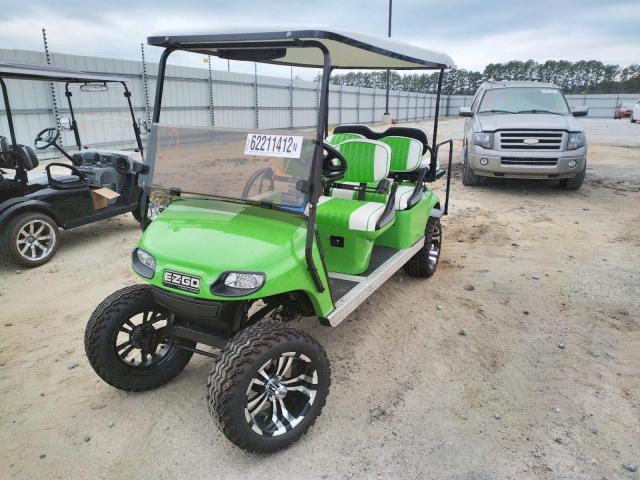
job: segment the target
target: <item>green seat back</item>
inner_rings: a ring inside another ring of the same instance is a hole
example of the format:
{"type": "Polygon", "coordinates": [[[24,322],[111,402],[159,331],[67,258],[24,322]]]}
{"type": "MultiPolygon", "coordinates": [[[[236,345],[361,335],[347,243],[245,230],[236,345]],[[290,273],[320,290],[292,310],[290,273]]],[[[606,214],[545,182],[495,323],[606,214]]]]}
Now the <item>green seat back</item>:
{"type": "Polygon", "coordinates": [[[407,137],[395,136],[386,136],[379,140],[391,148],[391,163],[390,172],[409,172],[419,169],[422,158],[422,143],[415,139],[407,137]]]}
{"type": "Polygon", "coordinates": [[[373,182],[378,182],[384,179],[388,176],[391,162],[391,148],[384,143],[374,140],[358,139],[342,141],[337,147],[346,159],[347,167],[343,181],[348,181],[360,183],[373,182]]]}
{"type": "Polygon", "coordinates": [[[362,139],[366,138],[363,135],[355,133],[337,133],[327,137],[326,142],[332,145],[337,145],[347,140],[358,139],[362,139]]]}

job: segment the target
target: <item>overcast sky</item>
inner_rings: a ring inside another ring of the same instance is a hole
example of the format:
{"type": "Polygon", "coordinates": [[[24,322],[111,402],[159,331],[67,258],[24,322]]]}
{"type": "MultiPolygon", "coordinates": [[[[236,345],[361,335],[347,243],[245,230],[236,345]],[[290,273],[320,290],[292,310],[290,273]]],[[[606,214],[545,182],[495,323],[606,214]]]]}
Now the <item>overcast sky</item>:
{"type": "MultiPolygon", "coordinates": [[[[448,53],[460,68],[481,70],[487,63],[511,60],[592,59],[624,65],[640,62],[640,0],[483,0],[394,0],[392,36],[414,44],[448,53]]],[[[168,29],[191,28],[215,28],[227,25],[289,23],[311,26],[319,24],[384,36],[387,32],[387,0],[327,0],[319,1],[297,0],[177,0],[169,2],[158,0],[62,0],[1,0],[0,47],[41,50],[42,46],[41,27],[47,28],[51,50],[64,53],[133,59],[139,59],[139,44],[145,41],[147,35],[168,29]]],[[[148,47],[147,52],[152,60],[158,59],[158,48],[148,47]]],[[[226,63],[218,60],[213,67],[226,69],[226,63]]],[[[191,63],[202,65],[202,58],[193,58],[191,63]]]]}

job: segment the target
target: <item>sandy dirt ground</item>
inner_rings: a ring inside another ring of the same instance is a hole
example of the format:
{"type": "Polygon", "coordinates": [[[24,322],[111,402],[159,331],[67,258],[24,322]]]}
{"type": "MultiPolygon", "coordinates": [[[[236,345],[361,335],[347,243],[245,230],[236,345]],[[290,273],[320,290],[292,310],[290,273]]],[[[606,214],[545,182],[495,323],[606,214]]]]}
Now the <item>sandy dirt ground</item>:
{"type": "MultiPolygon", "coordinates": [[[[293,447],[271,456],[249,455],[230,444],[212,423],[205,405],[205,385],[212,360],[195,356],[183,373],[163,388],[142,394],[127,394],[103,384],[89,366],[83,347],[84,326],[94,307],[112,291],[137,282],[130,269],[130,253],[141,233],[133,219],[126,216],[63,233],[63,244],[52,262],[36,270],[23,270],[9,264],[0,264],[0,479],[187,478],[272,478],[595,479],[640,478],[622,465],[640,462],[640,128],[625,121],[585,120],[592,144],[584,189],[571,193],[548,183],[501,181],[474,188],[462,187],[458,168],[453,180],[451,212],[444,222],[445,244],[437,274],[431,280],[414,280],[399,272],[336,329],[321,326],[311,318],[300,323],[326,347],[333,367],[333,383],[325,410],[314,427],[293,447]]],[[[455,137],[458,163],[462,122],[454,119],[442,122],[441,134],[455,137]]]]}

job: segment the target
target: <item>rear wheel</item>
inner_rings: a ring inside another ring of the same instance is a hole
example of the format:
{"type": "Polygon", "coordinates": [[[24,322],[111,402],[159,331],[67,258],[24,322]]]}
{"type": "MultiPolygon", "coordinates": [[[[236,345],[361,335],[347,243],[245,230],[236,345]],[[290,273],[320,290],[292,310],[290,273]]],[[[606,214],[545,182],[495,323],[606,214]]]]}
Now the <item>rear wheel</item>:
{"type": "Polygon", "coordinates": [[[479,176],[473,173],[473,171],[469,165],[468,158],[468,154],[465,150],[464,156],[463,167],[463,175],[462,182],[463,180],[463,185],[468,186],[475,186],[479,185],[481,180],[479,176]]]}
{"type": "Polygon", "coordinates": [[[8,222],[0,236],[0,248],[2,252],[9,252],[15,262],[28,267],[37,267],[47,262],[53,257],[57,250],[59,242],[59,230],[54,220],[44,213],[33,211],[18,214],[8,222]]]}
{"type": "Polygon", "coordinates": [[[141,391],[153,389],[166,383],[182,371],[189,361],[194,352],[180,348],[179,345],[194,349],[196,342],[173,339],[167,335],[168,312],[154,301],[149,285],[135,285],[121,289],[105,299],[92,314],[85,331],[85,350],[90,363],[97,374],[107,383],[119,389],[129,391],[141,391]]]}
{"type": "Polygon", "coordinates": [[[429,278],[434,274],[437,268],[441,251],[442,243],[442,229],[439,217],[429,217],[425,231],[425,242],[423,247],[405,264],[404,269],[407,274],[413,277],[422,278],[429,278]]]}
{"type": "Polygon", "coordinates": [[[251,452],[272,452],[286,447],[294,442],[312,426],[325,404],[330,384],[330,365],[325,351],[319,343],[305,332],[283,323],[271,321],[262,321],[239,332],[225,347],[210,374],[207,387],[207,400],[210,413],[226,437],[238,447],[251,452]]]}

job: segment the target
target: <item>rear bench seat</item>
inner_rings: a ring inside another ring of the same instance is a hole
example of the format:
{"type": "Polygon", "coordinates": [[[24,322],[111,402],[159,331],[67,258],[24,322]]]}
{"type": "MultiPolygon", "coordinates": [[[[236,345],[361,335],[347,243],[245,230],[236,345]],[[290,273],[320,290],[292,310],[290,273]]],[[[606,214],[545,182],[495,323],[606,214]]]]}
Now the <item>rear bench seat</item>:
{"type": "MultiPolygon", "coordinates": [[[[391,159],[390,172],[399,173],[412,172],[422,168],[422,154],[423,146],[421,142],[414,138],[398,136],[389,136],[380,138],[380,142],[390,147],[391,155],[391,159]]],[[[396,193],[394,206],[396,210],[405,210],[416,204],[420,200],[421,195],[414,197],[410,203],[415,188],[414,184],[408,185],[400,185],[396,193]]],[[[331,191],[331,196],[341,198],[350,199],[354,199],[358,198],[358,192],[336,188],[331,191]]],[[[363,200],[386,203],[388,196],[387,194],[366,192],[363,200]]],[[[368,186],[376,188],[377,183],[373,182],[369,182],[368,186]]],[[[348,181],[343,182],[355,185],[358,182],[348,181]]],[[[347,133],[335,135],[351,135],[347,133]]]]}

